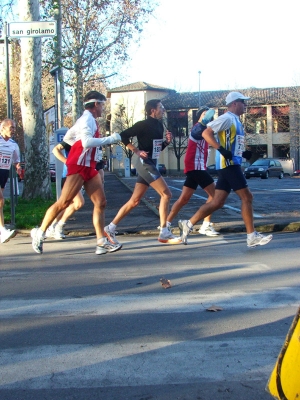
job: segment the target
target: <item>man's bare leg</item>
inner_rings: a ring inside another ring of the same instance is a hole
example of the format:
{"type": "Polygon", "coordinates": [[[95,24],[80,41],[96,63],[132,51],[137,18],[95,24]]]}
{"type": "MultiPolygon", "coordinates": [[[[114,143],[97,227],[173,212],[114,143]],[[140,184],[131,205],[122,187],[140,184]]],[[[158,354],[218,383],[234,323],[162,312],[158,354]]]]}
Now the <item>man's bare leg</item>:
{"type": "Polygon", "coordinates": [[[98,174],[88,181],[84,183],[84,187],[86,192],[90,198],[94,205],[93,214],[93,224],[95,228],[97,239],[105,237],[104,232],[105,211],[106,203],[106,199],[100,175],[98,174]]]}

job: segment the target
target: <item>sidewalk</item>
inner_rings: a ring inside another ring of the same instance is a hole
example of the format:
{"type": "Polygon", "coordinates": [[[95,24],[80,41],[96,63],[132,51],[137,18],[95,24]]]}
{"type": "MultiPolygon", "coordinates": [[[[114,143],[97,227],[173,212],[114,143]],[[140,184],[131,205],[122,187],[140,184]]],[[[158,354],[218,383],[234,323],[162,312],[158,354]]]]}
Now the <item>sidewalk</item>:
{"type": "MultiPolygon", "coordinates": [[[[153,189],[149,188],[145,196],[140,203],[139,206],[132,210],[130,214],[119,223],[117,230],[119,235],[133,234],[150,235],[158,235],[159,217],[158,211],[159,197],[153,189]]],[[[107,201],[107,205],[105,215],[106,224],[110,223],[117,213],[120,207],[128,201],[132,193],[136,180],[135,178],[120,178],[113,173],[105,172],[105,190],[107,201]]],[[[279,210],[275,218],[273,214],[259,219],[255,218],[255,226],[258,231],[264,232],[287,231],[300,231],[300,218],[290,213],[279,210]]],[[[70,235],[94,235],[94,229],[92,223],[92,213],[93,207],[89,198],[85,196],[86,203],[83,208],[76,213],[66,224],[65,231],[70,235]]],[[[229,232],[245,232],[245,228],[240,213],[234,212],[224,207],[214,213],[213,218],[216,230],[222,233],[229,232]]],[[[179,219],[188,219],[195,210],[195,205],[188,205],[181,210],[179,219]]],[[[174,222],[173,234],[179,234],[177,219],[174,222]]],[[[176,201],[179,196],[179,192],[175,191],[171,201],[171,205],[176,201]]],[[[201,223],[195,227],[195,231],[201,223]]]]}
{"type": "MultiPolygon", "coordinates": [[[[130,214],[119,223],[117,230],[119,235],[130,235],[134,234],[147,235],[158,235],[158,227],[160,223],[158,210],[159,200],[158,194],[150,187],[138,207],[132,210],[130,214]]],[[[107,200],[107,204],[105,214],[105,225],[109,224],[113,219],[122,205],[128,201],[132,193],[136,181],[136,177],[126,178],[119,178],[116,174],[105,171],[105,191],[107,200]]],[[[295,213],[286,211],[284,203],[281,209],[276,209],[276,213],[269,211],[261,218],[254,218],[255,227],[257,231],[264,232],[288,231],[291,232],[300,230],[300,217],[295,213]]],[[[96,234],[92,222],[93,204],[85,194],[85,206],[81,209],[70,218],[65,227],[65,233],[71,236],[87,236],[96,234]]],[[[232,232],[245,232],[245,227],[242,220],[240,212],[232,211],[228,200],[224,207],[214,212],[212,220],[214,224],[215,229],[221,233],[232,232]]],[[[200,205],[204,202],[197,199],[192,200],[182,209],[177,217],[173,222],[172,230],[175,235],[180,234],[176,223],[180,219],[189,219],[200,205]]],[[[181,192],[177,191],[173,191],[173,196],[171,200],[171,206],[178,198],[181,192]]],[[[9,185],[7,185],[4,194],[6,198],[9,197],[9,185]]],[[[29,231],[19,230],[18,232],[24,234],[29,234],[29,231]]],[[[195,225],[194,232],[200,227],[201,220],[198,225],[195,225]]]]}

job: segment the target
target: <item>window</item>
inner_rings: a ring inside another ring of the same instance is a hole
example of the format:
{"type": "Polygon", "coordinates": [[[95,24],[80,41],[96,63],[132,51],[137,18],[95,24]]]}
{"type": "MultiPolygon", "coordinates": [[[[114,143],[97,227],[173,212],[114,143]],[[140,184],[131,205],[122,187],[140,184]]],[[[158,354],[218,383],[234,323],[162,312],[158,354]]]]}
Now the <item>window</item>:
{"type": "Polygon", "coordinates": [[[283,132],[289,132],[290,129],[289,124],[289,106],[272,106],[272,115],[273,131],[274,133],[283,132]]]}
{"type": "Polygon", "coordinates": [[[267,108],[265,107],[248,107],[245,116],[245,129],[247,133],[254,134],[262,134],[267,133],[267,115],[266,117],[267,108]]]}
{"type": "Polygon", "coordinates": [[[188,136],[188,112],[186,111],[172,111],[167,113],[168,125],[168,127],[172,133],[174,137],[184,136],[188,136]]]}

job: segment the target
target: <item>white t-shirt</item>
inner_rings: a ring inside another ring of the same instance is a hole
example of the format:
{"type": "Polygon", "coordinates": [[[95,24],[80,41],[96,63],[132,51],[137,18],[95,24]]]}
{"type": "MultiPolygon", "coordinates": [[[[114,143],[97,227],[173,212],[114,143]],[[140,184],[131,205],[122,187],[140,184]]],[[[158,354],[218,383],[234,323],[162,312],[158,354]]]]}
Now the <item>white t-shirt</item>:
{"type": "Polygon", "coordinates": [[[7,142],[0,134],[0,169],[6,169],[6,170],[10,169],[11,165],[20,162],[20,152],[18,144],[12,139],[9,139],[7,142]]]}

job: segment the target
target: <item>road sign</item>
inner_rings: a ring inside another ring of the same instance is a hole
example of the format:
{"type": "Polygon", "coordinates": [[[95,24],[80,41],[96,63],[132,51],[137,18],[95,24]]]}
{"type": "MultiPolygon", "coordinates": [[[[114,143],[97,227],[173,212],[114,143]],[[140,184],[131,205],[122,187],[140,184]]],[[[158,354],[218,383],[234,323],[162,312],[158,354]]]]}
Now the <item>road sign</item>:
{"type": "Polygon", "coordinates": [[[57,25],[56,21],[41,21],[43,22],[35,21],[30,21],[28,22],[13,22],[8,24],[8,37],[27,38],[33,37],[56,36],[57,34],[57,25]]]}
{"type": "Polygon", "coordinates": [[[123,150],[121,146],[117,145],[116,148],[116,159],[120,161],[123,159],[123,150]]]}

